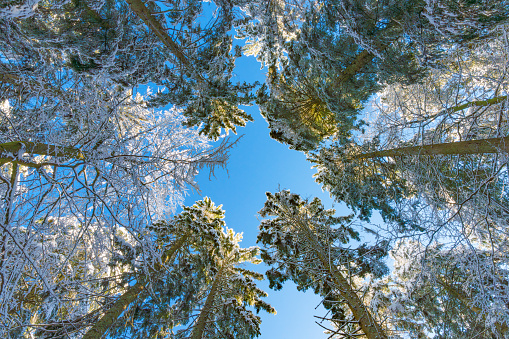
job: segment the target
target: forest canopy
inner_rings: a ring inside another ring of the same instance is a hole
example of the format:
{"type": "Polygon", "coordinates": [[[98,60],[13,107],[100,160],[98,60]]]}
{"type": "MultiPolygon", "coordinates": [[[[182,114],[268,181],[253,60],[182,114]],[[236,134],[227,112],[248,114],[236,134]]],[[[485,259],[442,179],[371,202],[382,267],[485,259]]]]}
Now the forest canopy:
{"type": "Polygon", "coordinates": [[[258,282],[266,278],[271,289],[284,290],[286,280],[317,295],[328,314],[318,316],[329,338],[509,338],[509,198],[508,194],[509,110],[509,0],[485,0],[3,0],[0,9],[0,338],[253,338],[261,334],[259,311],[275,314],[258,282]],[[316,197],[307,198],[287,189],[266,193],[266,203],[259,207],[258,246],[241,248],[242,235],[225,225],[225,211],[208,197],[182,207],[188,190],[198,190],[197,173],[225,169],[230,155],[242,140],[229,138],[255,119],[245,109],[254,104],[267,124],[269,137],[304,155],[315,171],[314,181],[338,203],[349,207],[351,214],[340,215],[316,197]],[[247,56],[256,58],[264,83],[245,81],[237,71],[238,60],[247,56]],[[265,275],[249,265],[265,263],[265,275]]]}

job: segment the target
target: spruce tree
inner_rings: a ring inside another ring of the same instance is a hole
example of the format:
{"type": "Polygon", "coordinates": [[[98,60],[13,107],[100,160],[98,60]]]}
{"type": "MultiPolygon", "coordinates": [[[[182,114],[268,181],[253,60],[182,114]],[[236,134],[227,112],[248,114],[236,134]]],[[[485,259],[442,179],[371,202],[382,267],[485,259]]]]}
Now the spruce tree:
{"type": "Polygon", "coordinates": [[[273,194],[267,192],[267,200],[259,215],[268,219],[262,221],[258,241],[263,244],[262,259],[271,267],[266,274],[269,279],[271,288],[280,289],[286,280],[292,280],[300,291],[310,288],[324,299],[322,304],[332,312],[331,320],[339,327],[338,333],[342,333],[346,336],[363,334],[368,338],[387,338],[388,334],[377,316],[362,299],[358,279],[370,274],[379,277],[387,273],[387,268],[381,259],[386,255],[386,243],[382,242],[372,246],[364,244],[354,249],[348,248],[347,244],[352,240],[360,240],[358,232],[349,224],[351,217],[334,217],[335,210],[325,210],[319,199],[315,198],[310,202],[302,200],[299,196],[288,191],[283,191],[273,194]]]}

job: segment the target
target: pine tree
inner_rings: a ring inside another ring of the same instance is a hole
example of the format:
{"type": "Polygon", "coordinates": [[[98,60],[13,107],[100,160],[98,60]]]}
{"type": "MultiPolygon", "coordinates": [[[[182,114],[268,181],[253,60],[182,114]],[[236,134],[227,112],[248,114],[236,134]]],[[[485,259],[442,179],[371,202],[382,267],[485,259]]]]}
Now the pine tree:
{"type": "Polygon", "coordinates": [[[181,338],[188,337],[189,330],[191,333],[190,338],[194,339],[209,338],[252,338],[261,334],[259,328],[261,319],[246,307],[254,307],[257,313],[261,310],[275,314],[275,310],[260,298],[268,296],[265,292],[256,287],[255,280],[262,280],[264,275],[241,267],[242,263],[250,263],[257,264],[262,261],[255,256],[260,252],[256,246],[244,249],[238,246],[242,236],[235,233],[230,229],[226,229],[222,238],[221,246],[215,254],[215,269],[207,280],[207,287],[200,292],[203,297],[199,311],[190,328],[177,332],[176,337],[181,338]]]}
{"type": "Polygon", "coordinates": [[[351,240],[360,240],[359,235],[349,224],[351,217],[334,217],[334,210],[325,210],[319,199],[309,202],[302,200],[299,196],[288,191],[282,191],[275,194],[267,193],[267,202],[259,214],[263,217],[273,217],[262,222],[258,239],[264,246],[261,258],[272,267],[267,273],[271,288],[282,289],[282,283],[289,279],[296,283],[299,290],[312,288],[314,292],[324,298],[324,306],[332,311],[332,321],[338,325],[337,333],[347,335],[363,335],[368,338],[387,338],[387,333],[379,320],[362,299],[357,280],[369,274],[379,277],[388,272],[387,268],[381,259],[386,255],[386,243],[382,242],[373,246],[364,244],[355,249],[345,247],[351,240]]]}
{"type": "Polygon", "coordinates": [[[359,133],[345,144],[341,139],[308,155],[318,168],[317,181],[323,184],[338,201],[343,201],[360,213],[361,218],[369,218],[374,210],[378,210],[386,221],[396,221],[403,228],[420,229],[444,222],[458,211],[463,215],[477,214],[480,219],[485,210],[496,223],[502,222],[504,194],[505,173],[499,171],[505,162],[507,132],[505,82],[501,72],[507,56],[507,46],[501,37],[496,36],[465,49],[459,49],[441,61],[442,68],[433,70],[421,83],[405,86],[395,84],[383,92],[373,103],[371,116],[375,118],[370,120],[365,133],[359,133]],[[429,214],[434,209],[451,211],[448,217],[442,212],[442,222],[435,221],[429,214]]]}
{"type": "Polygon", "coordinates": [[[263,279],[260,274],[238,267],[241,262],[258,262],[255,256],[258,252],[257,248],[241,249],[238,244],[242,237],[229,229],[225,229],[224,212],[220,206],[215,206],[208,197],[185,209],[172,220],[156,223],[150,227],[151,233],[145,241],[149,241],[149,237],[154,237],[158,253],[155,257],[142,260],[147,254],[142,246],[130,246],[120,241],[117,245],[120,250],[112,263],[123,268],[129,279],[135,278],[136,283],[126,286],[125,290],[94,325],[87,332],[83,338],[100,338],[107,334],[112,337],[155,338],[181,338],[191,335],[199,337],[214,337],[214,332],[223,337],[234,337],[251,338],[259,333],[260,319],[246,308],[253,305],[257,310],[263,309],[270,312],[274,312],[273,308],[260,299],[267,294],[257,288],[254,280],[263,279]],[[140,266],[147,262],[148,266],[140,266]]]}
{"type": "Polygon", "coordinates": [[[173,323],[172,318],[185,318],[192,309],[192,296],[203,282],[203,268],[212,258],[206,256],[220,246],[220,235],[224,226],[224,212],[209,199],[205,198],[190,207],[184,207],[183,211],[171,220],[157,222],[148,227],[149,233],[144,236],[146,242],[155,243],[158,256],[150,260],[148,265],[144,264],[148,259],[139,262],[141,256],[146,255],[146,249],[140,246],[133,247],[117,240],[118,254],[112,261],[112,265],[123,267],[127,266],[131,277],[137,282],[129,286],[92,327],[87,332],[83,338],[100,338],[108,332],[110,336],[122,336],[129,332],[132,337],[152,337],[178,324],[179,320],[173,323]],[[201,260],[201,267],[197,266],[201,260]]]}
{"type": "Polygon", "coordinates": [[[357,118],[367,100],[386,86],[396,82],[406,84],[415,83],[423,77],[430,66],[434,67],[443,55],[443,50],[466,45],[471,41],[490,35],[492,29],[504,21],[509,9],[506,2],[472,3],[462,3],[458,6],[446,1],[431,5],[420,1],[337,1],[333,0],[293,5],[289,1],[279,6],[268,7],[252,14],[262,25],[281,12],[290,14],[288,21],[283,20],[280,31],[258,29],[247,27],[245,35],[250,38],[249,53],[257,53],[259,59],[269,67],[267,86],[260,91],[258,102],[271,130],[272,137],[299,150],[313,150],[326,137],[333,135],[344,142],[351,136],[352,131],[359,130],[364,123],[357,118]],[[444,23],[437,20],[440,15],[449,16],[451,27],[439,27],[444,23]],[[301,24],[296,24],[291,20],[300,20],[301,24]]]}
{"type": "Polygon", "coordinates": [[[152,95],[151,106],[158,107],[171,104],[184,110],[188,126],[201,126],[202,133],[217,141],[223,129],[228,132],[253,119],[238,106],[252,104],[254,84],[232,83],[233,69],[240,50],[234,48],[230,31],[237,19],[235,4],[219,2],[213,5],[217,17],[205,18],[207,11],[202,2],[191,0],[173,4],[152,2],[132,1],[128,2],[110,0],[99,3],[83,0],[62,3],[49,1],[37,6],[30,17],[17,19],[7,16],[0,23],[2,30],[0,38],[4,43],[0,51],[6,61],[0,67],[0,78],[4,86],[18,92],[21,85],[33,84],[33,77],[39,73],[46,75],[51,68],[56,74],[44,80],[46,87],[80,87],[80,75],[92,78],[101,83],[105,79],[126,89],[150,83],[166,88],[152,95]],[[214,23],[204,27],[199,23],[207,21],[214,23]]]}

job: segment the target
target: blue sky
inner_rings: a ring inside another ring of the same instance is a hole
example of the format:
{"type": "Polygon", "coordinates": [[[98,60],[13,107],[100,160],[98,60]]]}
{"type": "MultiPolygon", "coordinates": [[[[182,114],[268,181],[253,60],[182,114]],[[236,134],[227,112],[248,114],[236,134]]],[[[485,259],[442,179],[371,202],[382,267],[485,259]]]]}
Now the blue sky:
{"type": "MultiPolygon", "coordinates": [[[[216,205],[222,205],[226,213],[226,225],[238,232],[243,232],[244,237],[242,247],[255,246],[260,217],[256,214],[263,206],[266,199],[265,192],[269,191],[274,192],[280,189],[289,189],[305,198],[319,197],[327,208],[333,207],[333,202],[329,197],[327,192],[322,192],[321,187],[315,183],[312,176],[315,172],[303,153],[292,150],[269,137],[268,125],[259,112],[258,107],[253,106],[246,109],[255,120],[237,131],[237,136],[244,135],[236,147],[231,150],[227,171],[217,169],[214,177],[209,178],[209,173],[205,170],[200,173],[197,179],[202,195],[195,193],[186,198],[185,205],[190,205],[206,196],[210,197],[216,205]]],[[[269,290],[267,281],[259,286],[269,293],[267,301],[279,311],[275,316],[262,313],[261,339],[292,339],[327,338],[321,327],[316,324],[313,315],[324,316],[325,310],[321,307],[315,310],[321,300],[311,292],[298,292],[292,282],[287,282],[281,291],[269,290]]],[[[238,77],[234,81],[264,81],[264,72],[254,58],[242,56],[238,61],[236,71],[238,77]]],[[[339,214],[349,214],[348,210],[334,206],[339,214]]],[[[264,272],[266,267],[258,267],[257,270],[264,272]]]]}

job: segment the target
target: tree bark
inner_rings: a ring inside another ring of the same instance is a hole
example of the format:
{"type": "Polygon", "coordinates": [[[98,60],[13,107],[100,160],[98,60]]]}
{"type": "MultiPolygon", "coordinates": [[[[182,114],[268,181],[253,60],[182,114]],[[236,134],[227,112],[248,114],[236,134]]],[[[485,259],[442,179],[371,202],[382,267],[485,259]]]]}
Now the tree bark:
{"type": "MultiPolygon", "coordinates": [[[[367,50],[363,50],[362,52],[358,54],[352,63],[348,65],[338,77],[335,82],[338,86],[350,80],[354,76],[358,73],[374,59],[375,55],[367,50]]],[[[379,44],[375,46],[379,52],[384,52],[392,43],[394,40],[383,44],[379,44]]],[[[385,31],[397,26],[396,20],[400,18],[395,18],[395,20],[392,20],[384,30],[385,31]]]]}
{"type": "Polygon", "coordinates": [[[44,155],[70,158],[78,160],[82,160],[86,158],[85,153],[78,149],[73,147],[57,146],[49,144],[26,141],[15,141],[6,143],[0,144],[0,153],[2,157],[0,159],[0,164],[3,163],[10,162],[16,158],[14,155],[23,149],[24,153],[44,155]],[[6,156],[6,153],[13,155],[11,156],[6,156]]]}
{"type": "MultiPolygon", "coordinates": [[[[113,305],[87,332],[81,339],[100,339],[132,302],[136,300],[144,289],[149,280],[145,277],[143,277],[134,285],[129,287],[113,305]]],[[[149,273],[156,273],[161,270],[164,266],[173,256],[179,248],[181,248],[187,239],[190,233],[188,232],[180,237],[163,255],[163,265],[155,265],[154,269],[149,271],[149,273]]]]}
{"type": "Polygon", "coordinates": [[[193,330],[192,334],[191,339],[202,339],[204,330],[210,314],[216,294],[220,285],[222,281],[223,270],[225,269],[225,264],[224,261],[222,267],[218,271],[214,279],[214,281],[207,297],[203,308],[201,311],[196,324],[193,330]]]}
{"type": "MultiPolygon", "coordinates": [[[[138,17],[144,21],[144,22],[153,32],[165,46],[169,48],[172,53],[189,71],[193,72],[192,66],[190,64],[187,56],[182,52],[180,48],[166,32],[166,30],[159,21],[155,19],[153,15],[141,0],[125,0],[130,5],[131,9],[138,17]]],[[[198,73],[197,80],[203,82],[204,80],[198,73]]]]}
{"type": "Polygon", "coordinates": [[[385,332],[380,325],[374,318],[347,280],[337,268],[333,265],[331,265],[325,254],[320,250],[323,246],[320,245],[315,236],[308,226],[301,221],[295,220],[297,226],[301,229],[312,246],[315,250],[314,251],[325,269],[329,271],[332,279],[337,286],[342,298],[344,298],[354,317],[359,323],[362,330],[368,339],[386,339],[388,338],[385,332]]]}
{"type": "Polygon", "coordinates": [[[479,100],[456,106],[449,109],[446,111],[453,112],[457,112],[470,107],[482,107],[489,106],[500,103],[507,100],[508,96],[501,96],[486,100],[479,100]]]}
{"type": "Polygon", "coordinates": [[[500,138],[492,138],[488,139],[474,140],[419,146],[402,147],[393,149],[360,154],[353,157],[355,159],[367,159],[379,157],[391,157],[417,155],[451,155],[474,154],[509,152],[509,137],[504,137],[500,138]]]}

